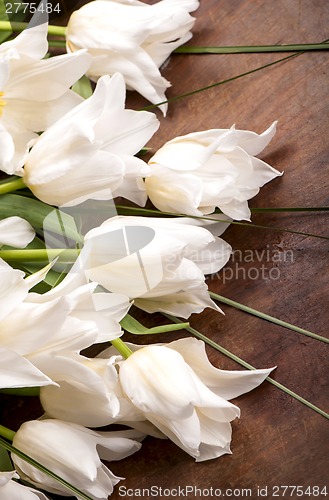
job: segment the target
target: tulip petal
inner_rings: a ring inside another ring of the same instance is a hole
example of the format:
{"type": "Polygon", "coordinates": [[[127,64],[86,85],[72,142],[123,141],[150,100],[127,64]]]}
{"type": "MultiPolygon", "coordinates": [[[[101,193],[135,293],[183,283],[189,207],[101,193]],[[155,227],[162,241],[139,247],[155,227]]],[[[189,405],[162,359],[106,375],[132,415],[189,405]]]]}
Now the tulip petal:
{"type": "Polygon", "coordinates": [[[225,399],[230,400],[252,390],[262,383],[274,368],[254,370],[241,370],[237,371],[221,370],[213,366],[209,361],[206,352],[204,342],[191,338],[186,338],[166,344],[168,348],[173,349],[181,354],[189,365],[204,384],[211,389],[212,392],[225,399]]]}
{"type": "Polygon", "coordinates": [[[0,472],[0,477],[1,499],[4,500],[48,500],[48,498],[41,492],[33,488],[28,487],[18,483],[18,482],[11,480],[12,478],[19,479],[19,475],[14,471],[9,472],[0,472]]]}
{"type": "Polygon", "coordinates": [[[14,216],[13,217],[9,217],[0,221],[0,245],[8,245],[13,247],[22,248],[26,247],[35,237],[35,233],[32,227],[26,220],[20,217],[14,216]]]}
{"type": "Polygon", "coordinates": [[[23,56],[28,57],[35,61],[42,59],[46,55],[48,48],[47,33],[48,35],[48,23],[43,23],[36,26],[26,29],[19,34],[12,40],[2,43],[0,49],[0,57],[11,51],[15,51],[23,56]]]}
{"type": "Polygon", "coordinates": [[[249,131],[245,131],[241,130],[237,131],[239,139],[238,143],[239,147],[243,148],[247,153],[254,156],[260,153],[269,143],[274,136],[276,132],[276,127],[277,123],[275,120],[269,128],[259,135],[256,133],[249,131]]]}
{"type": "Polygon", "coordinates": [[[38,367],[59,384],[54,391],[40,390],[40,401],[47,414],[52,417],[76,423],[83,426],[96,427],[104,426],[114,422],[119,413],[120,408],[119,401],[114,391],[117,381],[117,372],[113,365],[114,359],[107,360],[99,359],[90,360],[76,354],[65,353],[45,357],[38,361],[38,367]]]}
{"type": "Polygon", "coordinates": [[[4,347],[0,347],[0,384],[1,388],[8,388],[31,387],[50,385],[55,383],[53,381],[39,370],[31,363],[26,359],[19,355],[18,353],[4,347]]]}
{"type": "Polygon", "coordinates": [[[0,320],[11,314],[16,308],[25,298],[28,294],[29,286],[24,279],[25,273],[20,270],[14,269],[0,258],[0,302],[1,306],[0,311],[0,320]]]}
{"type": "Polygon", "coordinates": [[[191,378],[190,373],[181,356],[176,353],[161,346],[156,346],[152,345],[135,352],[120,366],[120,379],[123,390],[136,407],[145,413],[154,413],[159,416],[172,419],[185,418],[193,414],[193,409],[192,402],[199,399],[199,395],[195,390],[193,383],[191,385],[191,378]],[[175,373],[167,369],[172,363],[175,368],[175,373]],[[131,378],[131,371],[135,375],[131,378]]]}

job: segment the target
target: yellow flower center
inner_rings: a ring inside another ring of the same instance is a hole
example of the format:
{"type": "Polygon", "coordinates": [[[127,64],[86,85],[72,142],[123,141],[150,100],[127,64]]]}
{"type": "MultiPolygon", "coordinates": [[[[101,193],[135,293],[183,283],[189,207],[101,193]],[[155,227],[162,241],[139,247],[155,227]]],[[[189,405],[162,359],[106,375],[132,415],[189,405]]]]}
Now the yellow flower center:
{"type": "Polygon", "coordinates": [[[4,106],[6,106],[6,102],[5,101],[2,97],[4,96],[4,92],[0,92],[0,118],[1,116],[2,115],[4,106]]]}

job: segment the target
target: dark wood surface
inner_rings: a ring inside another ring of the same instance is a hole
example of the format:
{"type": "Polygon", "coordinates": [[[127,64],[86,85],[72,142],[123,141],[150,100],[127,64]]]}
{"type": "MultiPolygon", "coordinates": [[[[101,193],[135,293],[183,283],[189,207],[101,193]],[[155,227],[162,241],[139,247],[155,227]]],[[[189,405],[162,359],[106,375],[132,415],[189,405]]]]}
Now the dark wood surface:
{"type": "MultiPolygon", "coordinates": [[[[155,150],[174,136],[212,128],[228,128],[235,123],[237,128],[253,130],[260,133],[277,119],[279,131],[260,158],[286,173],[263,188],[260,194],[250,202],[250,207],[300,207],[328,205],[328,135],[328,52],[309,52],[237,80],[171,103],[166,119],[158,114],[162,126],[149,145],[155,150]]],[[[328,487],[329,424],[325,418],[266,381],[261,387],[233,401],[241,408],[241,418],[233,422],[232,454],[199,464],[170,442],[147,437],[140,452],[125,460],[109,465],[113,473],[127,478],[120,484],[130,488],[175,488],[189,485],[204,489],[214,488],[252,489],[252,498],[258,498],[257,487],[268,488],[265,498],[275,498],[273,486],[291,485],[328,487]]],[[[210,290],[324,336],[328,337],[328,241],[276,230],[282,228],[328,236],[328,217],[322,213],[253,214],[253,222],[273,228],[269,230],[233,225],[223,235],[235,250],[241,250],[240,259],[227,264],[225,281],[222,274],[207,280],[210,290]],[[253,253],[254,262],[247,261],[250,249],[253,253]]],[[[191,325],[230,351],[258,368],[277,366],[273,378],[312,403],[328,412],[328,345],[254,317],[224,305],[225,317],[211,310],[191,317],[191,325]]],[[[201,6],[195,13],[194,37],[188,44],[197,46],[274,44],[321,42],[329,37],[329,3],[325,0],[201,0],[201,6]]],[[[172,55],[162,73],[173,85],[166,93],[169,98],[230,78],[289,54],[265,54],[201,55],[172,55]]],[[[5,397],[4,424],[13,427],[11,410],[15,409],[17,421],[38,416],[40,409],[36,400],[5,397]]],[[[240,369],[239,365],[209,347],[207,351],[213,364],[224,369],[240,369]]],[[[128,105],[137,109],[148,103],[131,92],[127,100],[128,105]]],[[[139,315],[145,324],[154,325],[161,320],[160,315],[139,315]]],[[[298,496],[287,491],[285,498],[314,498],[308,495],[298,496]]],[[[178,338],[179,335],[168,334],[162,337],[163,341],[178,338]]],[[[122,498],[117,486],[112,500],[122,498]]],[[[207,494],[198,492],[192,498],[203,499],[207,494]]],[[[142,498],[155,498],[145,492],[142,498]]],[[[281,490],[278,498],[284,498],[281,490]]]]}
{"type": "MultiPolygon", "coordinates": [[[[149,143],[155,150],[165,142],[177,135],[213,128],[228,128],[235,123],[238,128],[261,132],[278,119],[278,133],[260,157],[286,174],[264,187],[256,198],[249,203],[253,207],[327,206],[329,199],[328,186],[328,52],[301,54],[295,58],[210,90],[170,103],[167,118],[161,120],[160,130],[149,143]]],[[[326,485],[328,477],[329,426],[327,420],[269,383],[264,383],[260,388],[234,401],[241,407],[241,419],[233,423],[232,455],[198,464],[173,444],[149,438],[138,455],[110,466],[114,472],[127,478],[122,484],[129,488],[149,488],[153,485],[171,488],[188,485],[204,488],[252,488],[253,498],[257,498],[257,487],[268,487],[267,498],[273,498],[273,486],[288,485],[326,485]]],[[[265,230],[232,225],[223,236],[235,250],[241,250],[240,259],[227,265],[227,278],[238,273],[238,278],[225,279],[221,276],[208,279],[209,288],[213,291],[324,336],[328,336],[328,241],[280,231],[265,230]],[[260,262],[246,262],[250,249],[255,259],[266,251],[260,262]],[[274,262],[279,254],[283,260],[274,262]],[[261,272],[263,265],[268,274],[261,272]]],[[[210,310],[192,317],[190,324],[224,347],[258,368],[277,365],[273,378],[328,412],[328,345],[251,316],[224,305],[225,317],[210,310]]],[[[329,2],[249,0],[203,0],[199,9],[194,13],[196,20],[193,39],[188,44],[197,46],[308,43],[325,40],[328,36],[329,2]]],[[[288,55],[272,54],[199,55],[172,55],[162,74],[173,84],[166,95],[170,98],[230,78],[288,55]]],[[[276,228],[285,228],[328,236],[328,217],[319,213],[299,214],[272,214],[254,214],[253,223],[276,228]]],[[[227,369],[239,369],[238,365],[209,347],[209,357],[215,365],[227,369]]],[[[134,98],[134,105],[143,105],[143,100],[134,98]]],[[[112,498],[120,499],[118,488],[112,498]]],[[[199,493],[195,498],[206,496],[199,493]]]]}

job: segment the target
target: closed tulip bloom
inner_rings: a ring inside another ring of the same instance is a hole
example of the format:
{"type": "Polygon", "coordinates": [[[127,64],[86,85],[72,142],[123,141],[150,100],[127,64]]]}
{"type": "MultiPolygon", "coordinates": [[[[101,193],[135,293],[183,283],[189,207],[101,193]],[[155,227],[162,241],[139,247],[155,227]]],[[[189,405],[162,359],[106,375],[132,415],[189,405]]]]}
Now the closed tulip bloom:
{"type": "Polygon", "coordinates": [[[54,384],[51,378],[52,361],[56,354],[62,351],[73,353],[88,347],[94,343],[107,341],[119,337],[122,333],[119,321],[126,313],[130,306],[128,298],[116,294],[98,293],[94,296],[95,282],[79,286],[71,290],[64,279],[58,291],[56,286],[50,292],[43,294],[28,292],[30,288],[43,279],[45,271],[24,279],[24,272],[12,268],[6,263],[0,260],[0,388],[7,388],[39,386],[54,384]]]}
{"type": "MultiPolygon", "coordinates": [[[[133,438],[141,439],[142,435],[136,431],[106,432],[98,433],[76,424],[53,419],[26,421],[14,435],[13,446],[19,449],[74,486],[81,490],[95,500],[107,500],[108,496],[113,492],[113,488],[122,478],[116,476],[101,462],[100,458],[108,461],[119,460],[128,456],[139,450],[142,445],[133,438]]],[[[12,453],[12,459],[16,469],[22,479],[39,488],[56,494],[68,496],[72,493],[58,482],[32,466],[12,453]]]]}
{"type": "Polygon", "coordinates": [[[24,169],[24,182],[39,199],[49,204],[59,206],[69,206],[76,205],[88,199],[107,200],[119,195],[141,204],[145,204],[146,196],[143,178],[149,171],[148,164],[134,156],[146,143],[158,128],[159,123],[154,114],[144,111],[139,112],[125,109],[125,91],[124,82],[120,73],[111,77],[105,76],[100,79],[92,96],[72,110],[41,135],[29,153],[24,169]]]}
{"type": "Polygon", "coordinates": [[[106,357],[106,351],[95,358],[90,358],[74,353],[58,353],[50,358],[44,360],[45,366],[41,367],[58,385],[53,385],[54,391],[49,386],[40,388],[40,401],[48,417],[55,418],[94,428],[116,423],[127,425],[150,435],[156,436],[160,434],[137,408],[129,402],[123,394],[118,378],[117,367],[122,358],[116,354],[106,357]]]}
{"type": "Polygon", "coordinates": [[[127,397],[145,416],[153,424],[177,445],[198,461],[202,461],[218,457],[226,453],[230,453],[231,429],[230,422],[240,415],[239,408],[228,401],[258,386],[270,373],[271,369],[247,371],[225,371],[217,369],[210,364],[206,355],[204,343],[195,339],[188,338],[164,345],[135,346],[136,351],[121,363],[119,376],[123,390],[127,397]]]}
{"type": "MultiPolygon", "coordinates": [[[[154,104],[166,101],[165,90],[171,85],[161,74],[158,69],[175,49],[189,40],[192,36],[191,31],[195,20],[189,13],[197,9],[199,5],[198,0],[162,0],[151,6],[136,0],[112,0],[104,1],[100,0],[90,2],[73,12],[69,20],[66,33],[68,51],[73,52],[84,47],[92,57],[92,62],[87,74],[91,79],[96,80],[104,74],[113,74],[118,71],[123,75],[128,89],[136,90],[147,99],[154,104]]],[[[159,106],[165,115],[167,108],[167,103],[159,106]]]]}
{"type": "Polygon", "coordinates": [[[1,44],[0,49],[0,169],[9,174],[16,174],[21,175],[28,151],[32,144],[38,137],[38,133],[45,130],[66,113],[84,100],[69,88],[89,69],[90,57],[85,51],[80,51],[74,54],[67,54],[44,59],[48,49],[47,34],[48,25],[45,23],[25,30],[13,40],[1,44]]]}
{"type": "Polygon", "coordinates": [[[200,216],[213,213],[217,207],[225,214],[235,220],[250,220],[250,211],[248,205],[248,200],[256,195],[264,184],[283,174],[254,156],[265,148],[275,133],[277,123],[273,123],[266,131],[259,135],[254,132],[232,129],[216,129],[193,133],[173,139],[156,152],[149,162],[151,169],[151,174],[146,180],[147,193],[153,204],[161,211],[200,216]]]}
{"type": "Polygon", "coordinates": [[[134,305],[150,313],[160,311],[186,318],[193,313],[200,312],[206,307],[220,310],[210,298],[204,275],[217,272],[225,265],[231,254],[231,247],[223,240],[215,237],[206,229],[198,227],[188,220],[119,216],[105,221],[102,225],[89,231],[85,237],[85,242],[79,258],[71,272],[86,274],[87,278],[100,284],[107,290],[125,295],[134,300],[134,305]]]}

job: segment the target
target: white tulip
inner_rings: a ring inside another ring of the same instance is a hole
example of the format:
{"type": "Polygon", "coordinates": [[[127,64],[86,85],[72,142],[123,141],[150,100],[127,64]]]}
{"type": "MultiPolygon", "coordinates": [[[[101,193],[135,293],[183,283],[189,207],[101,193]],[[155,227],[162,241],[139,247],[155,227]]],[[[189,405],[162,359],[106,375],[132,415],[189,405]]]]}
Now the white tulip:
{"type": "Polygon", "coordinates": [[[124,392],[131,402],[144,414],[146,418],[175,443],[198,461],[202,461],[218,457],[226,453],[230,453],[231,431],[230,422],[241,414],[238,407],[227,401],[255,388],[269,375],[271,369],[247,371],[225,371],[217,369],[210,364],[206,355],[204,343],[191,337],[164,345],[135,346],[136,351],[120,364],[119,378],[124,392]]]}
{"type": "Polygon", "coordinates": [[[4,219],[0,221],[0,245],[6,245],[18,248],[23,248],[27,246],[35,237],[35,233],[32,227],[26,220],[21,218],[22,217],[12,216],[4,219]]]}
{"type": "Polygon", "coordinates": [[[123,196],[140,204],[145,204],[146,196],[143,177],[149,173],[148,164],[134,156],[145,144],[158,128],[159,123],[153,113],[124,109],[125,97],[124,81],[120,73],[111,77],[105,76],[100,79],[92,96],[76,107],[44,132],[35,143],[26,160],[23,180],[38,198],[51,205],[76,205],[88,199],[110,199],[116,196],[123,196]]]}
{"type": "Polygon", "coordinates": [[[90,56],[84,51],[43,59],[48,50],[47,35],[47,24],[45,23],[25,30],[13,40],[1,44],[0,51],[0,169],[9,174],[22,174],[22,168],[26,159],[29,148],[38,136],[37,132],[45,130],[54,123],[62,116],[82,101],[81,97],[69,88],[87,71],[90,63],[90,56]]]}
{"type": "MultiPolygon", "coordinates": [[[[9,339],[10,333],[6,332],[6,321],[18,310],[28,294],[29,288],[35,284],[34,280],[29,281],[24,278],[24,272],[14,269],[0,258],[0,387],[4,388],[29,387],[47,385],[53,383],[50,379],[36,368],[32,363],[6,344],[9,339]]],[[[21,330],[23,325],[18,325],[21,330]]],[[[42,279],[42,274],[39,278],[42,279]]]]}
{"type": "Polygon", "coordinates": [[[14,471],[10,471],[8,472],[0,472],[0,492],[1,500],[21,500],[19,499],[28,500],[48,500],[46,496],[41,492],[33,488],[28,487],[18,483],[13,479],[19,479],[19,475],[14,471]]]}
{"type": "Polygon", "coordinates": [[[115,293],[104,293],[96,291],[97,283],[88,283],[85,277],[79,275],[76,280],[72,280],[70,272],[58,286],[43,294],[29,293],[25,301],[34,304],[44,304],[60,298],[64,297],[67,302],[70,316],[75,318],[82,322],[93,322],[94,342],[97,343],[108,342],[121,336],[123,332],[119,323],[127,313],[131,305],[128,297],[124,295],[115,293]]]}
{"type": "MultiPolygon", "coordinates": [[[[128,89],[136,90],[147,99],[154,104],[166,101],[165,91],[171,84],[163,77],[158,69],[175,49],[186,42],[192,37],[191,30],[195,20],[189,13],[197,9],[199,5],[198,0],[162,0],[151,6],[136,0],[91,1],[73,13],[69,20],[66,32],[67,44],[67,49],[72,52],[85,47],[92,57],[92,62],[87,75],[94,80],[105,74],[122,73],[128,89]]],[[[166,114],[167,104],[159,106],[163,113],[166,114]]]]}
{"type": "Polygon", "coordinates": [[[147,193],[153,204],[161,211],[200,216],[214,213],[216,206],[225,214],[233,219],[239,220],[244,219],[249,221],[250,213],[247,201],[258,193],[261,186],[278,176],[282,174],[264,162],[254,157],[264,149],[274,135],[277,123],[273,123],[266,131],[259,135],[253,132],[231,129],[216,129],[193,133],[173,139],[156,152],[149,162],[152,169],[151,174],[146,180],[147,193]]]}
{"type": "MultiPolygon", "coordinates": [[[[79,425],[53,419],[45,419],[25,422],[16,433],[13,440],[13,445],[73,485],[95,500],[107,500],[109,495],[113,492],[113,488],[122,478],[116,476],[101,462],[100,458],[108,461],[119,460],[132,454],[140,449],[141,444],[133,439],[139,439],[143,436],[136,431],[106,432],[95,432],[79,425]]],[[[46,475],[12,453],[12,459],[16,469],[22,479],[37,487],[50,492],[58,494],[71,495],[70,491],[55,480],[46,475]]]]}
{"type": "Polygon", "coordinates": [[[142,412],[132,405],[123,394],[118,378],[117,367],[122,358],[116,354],[105,357],[105,351],[98,356],[92,359],[73,353],[58,353],[48,359],[44,358],[44,366],[38,366],[44,371],[59,385],[40,387],[40,401],[48,417],[55,418],[94,428],[116,423],[127,425],[150,435],[159,437],[159,431],[155,432],[155,428],[145,418],[142,412]]]}
{"type": "Polygon", "coordinates": [[[210,298],[203,274],[215,273],[224,266],[231,254],[231,247],[221,239],[215,237],[205,229],[194,225],[193,221],[187,220],[118,216],[105,221],[102,225],[89,231],[85,237],[85,244],[71,273],[84,273],[87,278],[100,284],[107,290],[125,295],[134,300],[134,305],[150,313],[160,311],[180,316],[185,318],[208,307],[220,310],[210,298]]]}
{"type": "Polygon", "coordinates": [[[130,307],[129,298],[107,293],[94,293],[95,283],[85,284],[73,289],[63,281],[59,290],[55,287],[49,292],[39,295],[28,290],[44,277],[43,273],[24,279],[24,272],[13,269],[3,261],[0,262],[0,387],[24,387],[49,385],[54,383],[48,375],[54,355],[60,351],[77,352],[97,342],[103,342],[119,337],[122,333],[119,322],[130,307]]]}
{"type": "Polygon", "coordinates": [[[58,383],[57,390],[53,391],[46,391],[40,390],[40,401],[45,411],[48,416],[94,428],[108,425],[114,422],[120,411],[120,405],[114,389],[118,383],[118,377],[115,365],[118,356],[113,356],[108,359],[90,359],[74,353],[59,353],[44,361],[48,365],[44,367],[51,379],[58,383]]]}

